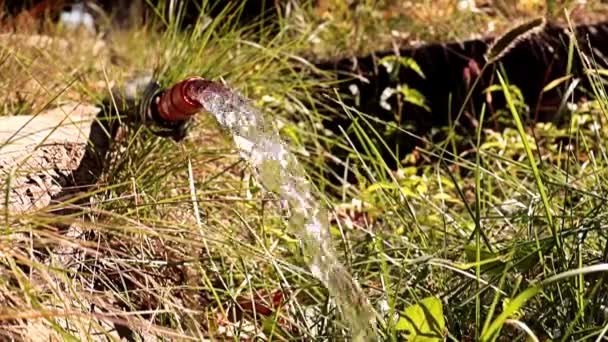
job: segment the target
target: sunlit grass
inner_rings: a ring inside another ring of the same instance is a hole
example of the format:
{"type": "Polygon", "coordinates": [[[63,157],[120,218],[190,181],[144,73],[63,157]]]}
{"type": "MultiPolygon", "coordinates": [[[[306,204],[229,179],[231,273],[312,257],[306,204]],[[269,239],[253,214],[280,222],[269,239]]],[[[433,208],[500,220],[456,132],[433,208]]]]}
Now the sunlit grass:
{"type": "MultiPolygon", "coordinates": [[[[345,334],[338,320],[322,323],[336,309],[326,304],[326,294],[308,273],[299,255],[298,243],[286,233],[284,217],[274,197],[261,192],[226,136],[209,116],[200,115],[185,142],[178,143],[155,136],[145,129],[126,132],[116,144],[110,162],[93,190],[80,196],[86,199],[71,217],[51,215],[43,211],[9,216],[4,221],[2,272],[2,321],[7,335],[38,339],[89,339],[97,335],[138,334],[144,336],[172,336],[180,340],[265,335],[281,339],[297,337],[311,338],[319,334],[345,334]]],[[[62,36],[73,46],[56,48],[41,45],[29,46],[16,37],[3,51],[6,72],[2,93],[8,100],[14,91],[26,92],[23,98],[5,102],[4,114],[33,114],[66,98],[78,101],[98,103],[109,94],[110,89],[143,72],[152,72],[164,87],[187,76],[198,75],[223,82],[249,97],[270,116],[284,121],[309,110],[310,91],[319,81],[312,82],[306,70],[292,53],[302,42],[282,34],[255,34],[238,26],[229,17],[221,16],[209,22],[202,19],[194,28],[181,30],[176,22],[171,21],[111,34],[102,59],[70,32],[51,32],[53,44],[62,36]],[[27,79],[37,81],[41,90],[34,92],[18,85],[27,79]],[[16,61],[22,69],[13,70],[16,61]],[[62,88],[48,85],[61,84],[62,88]]],[[[287,123],[294,139],[298,127],[287,123]]]]}

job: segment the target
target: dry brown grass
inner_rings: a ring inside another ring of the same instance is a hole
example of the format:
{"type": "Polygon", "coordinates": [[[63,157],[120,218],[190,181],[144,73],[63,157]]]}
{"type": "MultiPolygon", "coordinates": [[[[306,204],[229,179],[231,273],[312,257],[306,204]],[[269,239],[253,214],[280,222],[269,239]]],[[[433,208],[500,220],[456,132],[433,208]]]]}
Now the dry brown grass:
{"type": "MultiPolygon", "coordinates": [[[[296,25],[299,30],[313,33],[312,46],[305,53],[313,52],[315,56],[331,58],[337,56],[364,54],[376,51],[423,44],[423,43],[453,41],[500,35],[517,22],[547,14],[546,1],[534,0],[515,0],[473,1],[478,9],[474,11],[459,11],[455,0],[421,0],[413,1],[369,0],[355,1],[349,6],[343,1],[321,0],[313,16],[307,17],[296,25]]],[[[574,23],[596,22],[608,18],[608,5],[598,0],[582,2],[564,0],[557,2],[557,8],[550,14],[553,19],[564,24],[564,11],[568,11],[574,23]]]]}
{"type": "Polygon", "coordinates": [[[0,84],[0,97],[2,104],[0,110],[2,114],[35,113],[54,101],[91,101],[91,92],[98,92],[106,87],[103,76],[103,72],[109,62],[109,54],[106,43],[92,36],[84,34],[73,36],[69,34],[51,36],[47,35],[16,33],[8,33],[0,35],[0,73],[2,77],[0,84]]]}

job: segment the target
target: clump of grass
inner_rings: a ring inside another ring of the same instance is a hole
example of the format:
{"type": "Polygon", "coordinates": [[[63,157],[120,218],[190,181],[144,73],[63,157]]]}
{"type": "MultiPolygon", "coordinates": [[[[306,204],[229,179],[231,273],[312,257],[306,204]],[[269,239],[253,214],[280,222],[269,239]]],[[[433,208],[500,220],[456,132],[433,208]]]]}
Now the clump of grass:
{"type": "MultiPolygon", "coordinates": [[[[27,339],[35,329],[40,339],[74,339],[164,336],[180,340],[213,338],[267,336],[284,339],[348,334],[338,319],[324,322],[327,318],[338,315],[317,281],[309,275],[299,255],[298,243],[286,232],[284,217],[275,198],[261,192],[225,135],[209,117],[202,116],[196,121],[188,139],[180,144],[156,137],[145,129],[127,130],[114,147],[111,160],[94,190],[80,195],[87,200],[70,216],[54,215],[43,210],[8,217],[3,224],[2,260],[0,266],[3,276],[0,320],[8,337],[27,339]]],[[[227,15],[209,20],[203,17],[192,28],[181,30],[176,19],[122,32],[113,32],[108,43],[112,56],[103,60],[74,49],[55,50],[37,45],[30,50],[17,40],[13,50],[3,50],[6,60],[16,60],[27,52],[36,63],[23,63],[24,72],[11,74],[1,92],[7,96],[27,71],[36,77],[41,69],[47,76],[44,81],[61,83],[65,88],[47,87],[25,99],[23,113],[57,104],[57,98],[73,96],[79,101],[96,102],[108,95],[110,89],[142,71],[152,70],[157,80],[166,86],[186,76],[199,75],[226,83],[249,97],[273,117],[287,119],[310,110],[308,90],[319,83],[307,79],[307,67],[294,68],[298,60],[291,53],[302,43],[284,35],[255,34],[237,26],[227,15]],[[68,66],[84,65],[76,78],[68,66]],[[36,108],[37,100],[45,104],[36,108]]],[[[6,107],[6,114],[17,114],[16,105],[6,107]]],[[[295,135],[297,126],[287,125],[295,135]]],[[[66,33],[65,40],[76,39],[66,33]]]]}

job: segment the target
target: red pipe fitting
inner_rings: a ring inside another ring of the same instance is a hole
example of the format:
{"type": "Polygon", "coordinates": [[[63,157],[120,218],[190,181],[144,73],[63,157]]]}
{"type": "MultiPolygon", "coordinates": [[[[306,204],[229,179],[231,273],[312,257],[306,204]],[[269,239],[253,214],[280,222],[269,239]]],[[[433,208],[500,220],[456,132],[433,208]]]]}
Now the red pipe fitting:
{"type": "Polygon", "coordinates": [[[197,98],[197,94],[200,95],[212,82],[196,76],[187,79],[176,84],[162,93],[156,100],[158,112],[161,119],[168,122],[184,121],[205,109],[203,105],[197,98]]]}

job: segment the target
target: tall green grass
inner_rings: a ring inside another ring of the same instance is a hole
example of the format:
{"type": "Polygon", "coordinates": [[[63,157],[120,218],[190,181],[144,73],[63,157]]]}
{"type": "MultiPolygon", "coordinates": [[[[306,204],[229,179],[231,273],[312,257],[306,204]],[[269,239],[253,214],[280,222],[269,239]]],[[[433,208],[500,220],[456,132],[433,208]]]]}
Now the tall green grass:
{"type": "MultiPolygon", "coordinates": [[[[353,120],[351,127],[343,129],[345,142],[352,156],[349,172],[355,173],[360,181],[352,196],[356,199],[358,213],[343,218],[356,228],[350,238],[348,255],[359,260],[361,276],[379,303],[387,302],[385,338],[394,340],[413,334],[411,320],[421,328],[445,318],[445,334],[449,340],[602,340],[606,334],[605,285],[607,238],[603,222],[605,215],[603,185],[605,176],[604,103],[603,81],[592,62],[587,58],[586,70],[595,98],[581,104],[570,116],[566,128],[544,123],[525,127],[521,119],[524,114],[512,95],[513,87],[498,73],[512,124],[497,132],[479,127],[478,137],[459,137],[471,150],[460,152],[446,149],[447,144],[433,144],[422,138],[416,153],[433,162],[415,166],[402,163],[398,170],[389,170],[377,151],[382,139],[373,116],[347,108],[353,120]],[[411,316],[412,309],[434,297],[442,303],[443,315],[429,309],[426,315],[411,316]],[[399,312],[397,319],[387,316],[399,312]]],[[[575,43],[570,45],[571,54],[586,59],[575,43]]],[[[563,85],[567,90],[580,84],[579,80],[565,78],[570,84],[563,85]]]]}

